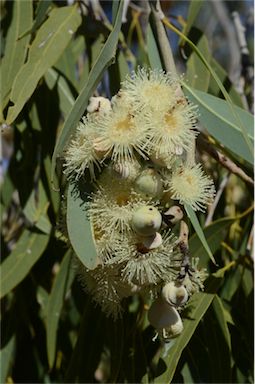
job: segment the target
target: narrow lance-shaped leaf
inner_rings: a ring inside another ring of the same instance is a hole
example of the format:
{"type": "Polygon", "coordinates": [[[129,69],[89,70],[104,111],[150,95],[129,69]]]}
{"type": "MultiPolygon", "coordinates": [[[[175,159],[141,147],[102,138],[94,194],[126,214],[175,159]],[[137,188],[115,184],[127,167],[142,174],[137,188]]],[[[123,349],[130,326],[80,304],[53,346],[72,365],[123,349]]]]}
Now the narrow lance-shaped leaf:
{"type": "Polygon", "coordinates": [[[167,18],[163,17],[163,22],[166,26],[184,39],[198,56],[203,64],[208,70],[213,78],[216,82],[223,95],[227,102],[228,106],[228,111],[232,111],[231,112],[236,123],[240,128],[240,132],[242,133],[243,139],[249,152],[252,157],[254,152],[252,143],[250,139],[245,126],[242,120],[236,110],[226,89],[222,83],[220,79],[211,65],[206,59],[199,49],[196,46],[196,45],[181,32],[169,22],[167,18]]]}
{"type": "Polygon", "coordinates": [[[155,39],[153,33],[152,29],[150,24],[148,24],[147,33],[147,46],[148,54],[150,65],[152,69],[162,69],[162,66],[160,57],[155,39]]]}
{"type": "MultiPolygon", "coordinates": [[[[194,24],[194,22],[204,2],[204,0],[191,0],[190,3],[189,9],[188,11],[187,22],[185,25],[183,32],[184,35],[188,35],[189,32],[191,28],[194,24]]],[[[185,43],[185,41],[182,37],[180,40],[180,44],[182,47],[185,43]]]]}
{"type": "MultiPolygon", "coordinates": [[[[234,153],[247,161],[251,164],[253,164],[253,156],[250,152],[247,143],[244,139],[242,130],[238,124],[229,106],[228,102],[216,97],[195,89],[189,86],[184,82],[182,83],[185,93],[189,98],[193,102],[199,106],[199,119],[204,126],[213,137],[223,145],[234,153]]],[[[248,139],[252,146],[254,137],[253,132],[253,116],[248,112],[236,106],[232,106],[245,128],[248,139]]]]}
{"type": "Polygon", "coordinates": [[[0,299],[4,296],[19,284],[27,275],[30,271],[33,266],[38,260],[41,256],[46,247],[49,238],[47,235],[36,233],[32,233],[27,230],[25,230],[16,244],[15,248],[9,256],[2,262],[1,267],[1,288],[0,299]]]}
{"type": "Polygon", "coordinates": [[[213,262],[215,265],[216,263],[214,257],[211,251],[204,234],[196,215],[196,214],[191,207],[187,204],[185,204],[185,209],[190,220],[196,232],[196,233],[200,240],[205,250],[210,258],[213,262]]]}
{"type": "Polygon", "coordinates": [[[68,188],[67,199],[67,226],[69,238],[71,242],[73,248],[76,254],[82,263],[84,265],[89,269],[94,269],[97,265],[97,254],[93,237],[92,232],[91,224],[86,214],[84,207],[84,201],[81,197],[78,191],[73,184],[69,184],[68,188]]]}
{"type": "Polygon", "coordinates": [[[15,347],[16,341],[16,337],[14,333],[6,345],[1,347],[0,355],[0,359],[1,373],[0,377],[1,383],[6,383],[7,381],[6,379],[14,359],[15,347]]]}
{"type": "MultiPolygon", "coordinates": [[[[207,243],[209,246],[212,253],[215,253],[219,248],[226,235],[226,229],[237,219],[233,218],[224,218],[216,221],[204,229],[204,233],[207,243]]],[[[208,254],[205,250],[203,245],[197,233],[193,233],[195,234],[189,238],[189,247],[191,255],[197,254],[195,256],[200,258],[200,266],[206,267],[209,259],[208,254]]]]}
{"type": "Polygon", "coordinates": [[[49,365],[52,369],[54,362],[56,350],[56,345],[58,324],[61,310],[66,294],[70,287],[73,281],[74,277],[74,270],[71,265],[71,253],[72,252],[68,251],[65,256],[61,263],[60,268],[54,282],[49,298],[47,309],[47,316],[46,320],[47,332],[47,350],[49,365]]]}
{"type": "Polygon", "coordinates": [[[184,327],[183,332],[177,338],[172,340],[172,346],[166,356],[162,359],[165,362],[166,368],[165,372],[156,377],[154,381],[156,383],[170,383],[173,377],[179,360],[181,356],[182,352],[189,342],[197,327],[200,321],[204,315],[211,304],[214,298],[216,293],[220,286],[222,279],[212,276],[209,280],[206,293],[202,292],[197,293],[193,296],[189,306],[191,310],[188,313],[188,317],[184,319],[183,325],[184,327]]]}
{"type": "Polygon", "coordinates": [[[7,103],[9,98],[12,85],[15,78],[26,57],[27,49],[30,37],[31,36],[20,37],[24,32],[32,26],[32,12],[33,12],[31,0],[21,1],[17,0],[13,2],[13,16],[12,20],[7,36],[5,49],[4,56],[2,60],[1,71],[2,74],[1,79],[1,109],[3,110],[7,103]]]}
{"type": "Polygon", "coordinates": [[[21,68],[14,82],[11,94],[11,101],[15,104],[8,109],[7,123],[11,124],[19,114],[23,107],[34,91],[40,79],[45,73],[58,59],[68,44],[81,22],[81,17],[76,6],[70,6],[53,9],[50,13],[49,18],[46,20],[38,31],[29,51],[28,61],[21,68]]]}
{"type": "Polygon", "coordinates": [[[105,70],[111,63],[115,56],[116,51],[116,47],[118,40],[121,26],[122,18],[123,0],[120,3],[116,20],[114,27],[108,38],[97,59],[89,75],[88,79],[86,83],[82,89],[75,103],[66,120],[55,147],[52,159],[52,173],[51,178],[53,183],[54,172],[56,164],[56,159],[58,155],[62,152],[84,111],[88,103],[89,98],[95,89],[103,74],[105,70]]]}

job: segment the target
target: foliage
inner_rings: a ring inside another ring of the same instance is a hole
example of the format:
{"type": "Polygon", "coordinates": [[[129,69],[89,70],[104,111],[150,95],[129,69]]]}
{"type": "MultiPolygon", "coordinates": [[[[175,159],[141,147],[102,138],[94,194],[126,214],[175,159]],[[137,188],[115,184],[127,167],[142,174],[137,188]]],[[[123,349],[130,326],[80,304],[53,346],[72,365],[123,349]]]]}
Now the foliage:
{"type": "MultiPolygon", "coordinates": [[[[130,69],[139,66],[168,69],[154,11],[147,23],[136,8],[130,9],[128,22],[121,26],[123,2],[112,1],[112,25],[101,9],[85,8],[79,1],[70,5],[57,1],[14,0],[1,2],[2,24],[1,46],[2,50],[1,119],[4,154],[13,149],[1,187],[2,235],[1,291],[2,309],[1,382],[40,382],[44,383],[69,382],[179,382],[253,383],[253,269],[252,252],[253,186],[251,182],[253,158],[251,150],[253,143],[252,115],[245,109],[242,99],[229,79],[226,72],[212,56],[206,35],[199,31],[201,38],[194,48],[192,41],[197,16],[204,2],[191,1],[187,20],[178,26],[179,44],[186,53],[186,72],[181,84],[185,94],[199,106],[199,121],[205,146],[198,147],[197,155],[213,178],[217,189],[225,188],[214,208],[213,219],[208,226],[204,214],[196,215],[187,208],[187,214],[191,220],[189,245],[192,256],[200,258],[201,264],[209,273],[205,290],[194,295],[183,312],[184,330],[180,336],[163,345],[158,340],[153,341],[154,331],[148,322],[146,314],[150,303],[135,295],[124,303],[126,310],[123,318],[115,321],[106,317],[93,303],[75,276],[76,268],[73,252],[63,229],[63,202],[71,198],[62,171],[62,153],[86,109],[90,96],[97,94],[109,97],[117,92],[130,69]],[[228,158],[232,166],[226,169],[206,151],[208,145],[228,158]]],[[[71,235],[78,249],[86,249],[82,263],[94,267],[94,246],[90,226],[76,202],[71,201],[67,213],[71,235]]],[[[165,18],[164,22],[167,28],[173,25],[165,18]]]]}

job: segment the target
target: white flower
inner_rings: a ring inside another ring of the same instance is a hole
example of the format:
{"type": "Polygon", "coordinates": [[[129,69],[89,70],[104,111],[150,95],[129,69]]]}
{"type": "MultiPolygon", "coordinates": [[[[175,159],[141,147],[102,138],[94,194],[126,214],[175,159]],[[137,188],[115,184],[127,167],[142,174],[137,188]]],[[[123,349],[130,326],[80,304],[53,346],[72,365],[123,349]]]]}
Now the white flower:
{"type": "Polygon", "coordinates": [[[138,68],[137,73],[133,72],[131,77],[129,77],[122,83],[122,87],[127,97],[130,101],[136,111],[141,111],[152,112],[163,111],[175,104],[177,98],[176,93],[178,87],[178,83],[176,77],[169,73],[165,73],[161,70],[148,70],[144,68],[138,68]]]}
{"type": "Polygon", "coordinates": [[[147,137],[147,128],[141,115],[133,114],[128,106],[122,105],[122,107],[116,107],[109,113],[105,116],[95,121],[95,128],[99,135],[97,143],[100,149],[106,152],[115,163],[123,163],[135,160],[135,152],[137,152],[145,158],[144,152],[145,144],[147,137]]]}
{"type": "Polygon", "coordinates": [[[166,164],[167,165],[171,164],[172,157],[176,157],[176,153],[184,150],[188,151],[194,140],[197,135],[193,129],[196,122],[196,117],[194,111],[194,107],[186,103],[175,104],[177,105],[162,112],[153,112],[146,117],[146,123],[149,128],[149,138],[147,144],[149,155],[151,154],[157,160],[163,158],[166,164]]]}
{"type": "Polygon", "coordinates": [[[176,199],[180,201],[181,205],[185,203],[190,205],[194,211],[199,210],[204,211],[206,205],[212,203],[215,192],[213,181],[209,177],[205,175],[202,169],[200,164],[197,164],[193,166],[182,166],[174,170],[171,177],[167,181],[170,191],[172,194],[172,199],[176,199]]]}
{"type": "Polygon", "coordinates": [[[150,250],[144,246],[141,239],[135,235],[131,234],[123,239],[121,246],[116,252],[116,257],[110,260],[109,263],[120,263],[122,267],[121,272],[124,280],[131,284],[132,283],[141,286],[147,286],[161,282],[165,279],[169,278],[169,276],[176,276],[180,262],[180,255],[174,251],[175,237],[168,232],[168,233],[163,236],[162,243],[159,247],[150,250]]]}
{"type": "Polygon", "coordinates": [[[68,147],[65,153],[64,173],[70,178],[74,177],[77,181],[83,175],[85,170],[88,169],[90,173],[92,179],[95,179],[95,166],[100,170],[100,163],[104,155],[104,153],[96,150],[95,147],[94,142],[96,139],[97,135],[96,131],[93,126],[94,124],[94,118],[90,116],[91,117],[86,118],[84,117],[82,122],[79,123],[74,137],[68,147]]]}

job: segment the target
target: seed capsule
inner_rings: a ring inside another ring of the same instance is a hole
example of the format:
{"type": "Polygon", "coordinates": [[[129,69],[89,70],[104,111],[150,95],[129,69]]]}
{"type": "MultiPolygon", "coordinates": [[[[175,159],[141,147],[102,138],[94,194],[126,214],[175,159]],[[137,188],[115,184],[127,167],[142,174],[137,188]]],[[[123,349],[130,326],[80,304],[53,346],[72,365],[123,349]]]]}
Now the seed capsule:
{"type": "Polygon", "coordinates": [[[137,234],[144,236],[150,236],[154,234],[158,231],[161,225],[162,219],[160,212],[154,207],[152,206],[143,206],[139,208],[138,208],[133,214],[131,222],[132,227],[137,234]]]}
{"type": "Polygon", "coordinates": [[[182,285],[177,286],[174,282],[170,282],[163,287],[161,294],[162,297],[169,305],[178,307],[184,305],[188,300],[188,294],[186,288],[182,285]]]}
{"type": "Polygon", "coordinates": [[[154,301],[148,312],[148,319],[151,325],[155,327],[158,331],[165,330],[170,337],[174,337],[180,334],[183,330],[183,326],[181,318],[179,314],[176,309],[168,304],[161,298],[159,298],[155,301],[154,301]]]}
{"type": "Polygon", "coordinates": [[[139,192],[143,194],[145,198],[153,198],[158,197],[159,199],[162,195],[163,193],[163,184],[160,176],[156,170],[152,168],[149,168],[142,171],[135,181],[135,189],[139,192]]]}
{"type": "Polygon", "coordinates": [[[165,213],[164,211],[164,216],[166,216],[170,223],[175,224],[179,221],[182,220],[183,216],[183,212],[180,207],[176,206],[171,206],[165,213]]]}
{"type": "Polygon", "coordinates": [[[157,232],[151,236],[147,236],[142,239],[142,243],[146,249],[150,250],[158,248],[162,243],[162,238],[160,233],[157,232]]]}

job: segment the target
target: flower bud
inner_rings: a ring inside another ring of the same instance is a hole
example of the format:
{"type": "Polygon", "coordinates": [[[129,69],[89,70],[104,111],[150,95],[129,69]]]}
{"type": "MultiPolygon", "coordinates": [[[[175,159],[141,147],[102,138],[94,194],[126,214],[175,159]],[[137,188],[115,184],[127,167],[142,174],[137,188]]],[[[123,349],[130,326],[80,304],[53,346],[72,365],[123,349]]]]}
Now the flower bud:
{"type": "Polygon", "coordinates": [[[89,104],[87,108],[87,112],[90,113],[97,113],[104,114],[108,113],[111,109],[111,103],[109,99],[102,97],[90,97],[89,102],[89,104]]]}
{"type": "Polygon", "coordinates": [[[152,206],[142,206],[136,210],[133,214],[131,222],[132,227],[136,233],[137,233],[143,236],[150,236],[154,234],[158,231],[161,225],[162,219],[160,212],[154,207],[152,206]]]}
{"type": "Polygon", "coordinates": [[[167,304],[162,298],[159,298],[155,301],[154,301],[148,312],[148,319],[151,325],[155,327],[158,331],[165,329],[170,337],[174,337],[180,334],[183,330],[183,326],[181,318],[179,314],[175,308],[167,304]]]}
{"type": "Polygon", "coordinates": [[[163,192],[163,184],[160,176],[156,170],[152,168],[148,168],[148,169],[143,170],[140,175],[136,178],[135,183],[135,188],[138,192],[142,193],[145,197],[146,198],[159,198],[162,196],[163,192]]]}
{"type": "Polygon", "coordinates": [[[183,285],[177,285],[173,282],[171,282],[167,284],[162,288],[161,296],[169,305],[178,307],[184,305],[188,300],[188,293],[186,289],[183,285]]]}

